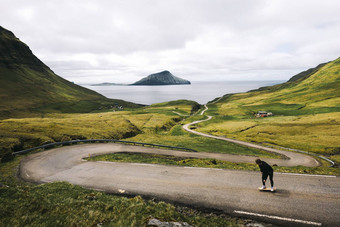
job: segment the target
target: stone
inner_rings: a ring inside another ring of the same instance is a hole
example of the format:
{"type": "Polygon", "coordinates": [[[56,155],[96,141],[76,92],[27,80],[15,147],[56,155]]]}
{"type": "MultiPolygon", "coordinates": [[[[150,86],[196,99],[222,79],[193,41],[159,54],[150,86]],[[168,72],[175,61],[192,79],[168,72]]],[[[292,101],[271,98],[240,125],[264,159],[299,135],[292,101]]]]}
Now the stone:
{"type": "Polygon", "coordinates": [[[148,226],[165,227],[194,227],[185,222],[163,222],[155,218],[151,218],[148,223],[148,226]]]}

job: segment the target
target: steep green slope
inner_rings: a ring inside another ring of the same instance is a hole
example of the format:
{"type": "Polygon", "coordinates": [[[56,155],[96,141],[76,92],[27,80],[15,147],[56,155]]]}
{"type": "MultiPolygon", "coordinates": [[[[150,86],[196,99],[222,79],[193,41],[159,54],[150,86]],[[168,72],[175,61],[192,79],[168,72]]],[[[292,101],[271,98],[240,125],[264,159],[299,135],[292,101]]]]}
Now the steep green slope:
{"type": "Polygon", "coordinates": [[[288,82],[291,82],[299,80],[303,80],[307,78],[315,73],[322,67],[326,65],[328,63],[324,63],[320,64],[316,67],[315,68],[311,68],[296,75],[289,79],[288,82]]]}
{"type": "Polygon", "coordinates": [[[117,100],[111,100],[95,92],[72,83],[58,76],[48,67],[37,58],[32,52],[27,45],[22,42],[11,32],[5,29],[0,26],[0,114],[0,118],[4,118],[16,116],[27,116],[31,113],[44,112],[88,112],[110,107],[112,105],[117,102],[124,106],[138,106],[133,104],[117,100]]]}
{"type": "Polygon", "coordinates": [[[306,72],[285,83],[273,86],[267,87],[245,93],[226,95],[216,102],[210,104],[208,114],[214,116],[214,120],[201,124],[199,131],[222,136],[237,138],[242,140],[292,148],[332,155],[335,160],[340,153],[340,58],[331,62],[321,65],[306,72]],[[258,118],[254,115],[259,111],[273,112],[274,116],[265,118],[258,118]]]}
{"type": "Polygon", "coordinates": [[[335,60],[320,67],[314,68],[312,69],[313,73],[305,75],[298,79],[290,80],[285,83],[255,90],[250,92],[232,95],[233,96],[227,95],[218,102],[222,105],[225,105],[226,103],[236,105],[243,110],[243,114],[247,115],[250,112],[254,112],[270,108],[272,111],[276,111],[276,114],[293,115],[319,113],[340,112],[340,91],[339,87],[340,83],[340,58],[335,60]]]}

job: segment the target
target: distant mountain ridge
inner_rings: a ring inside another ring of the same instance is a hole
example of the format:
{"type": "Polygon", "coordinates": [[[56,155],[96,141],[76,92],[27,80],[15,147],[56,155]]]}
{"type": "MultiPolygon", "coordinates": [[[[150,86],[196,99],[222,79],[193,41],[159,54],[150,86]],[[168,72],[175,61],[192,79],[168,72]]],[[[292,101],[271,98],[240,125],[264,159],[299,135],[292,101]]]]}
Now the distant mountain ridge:
{"type": "MultiPolygon", "coordinates": [[[[310,68],[297,74],[293,76],[287,81],[283,83],[271,86],[260,87],[260,88],[248,91],[248,92],[259,91],[272,90],[276,90],[290,87],[299,83],[305,80],[306,80],[314,74],[316,73],[328,64],[332,63],[332,62],[331,60],[330,62],[322,63],[316,66],[317,67],[310,68]]],[[[337,59],[333,61],[333,62],[337,63],[337,61],[338,63],[340,58],[337,59]]]]}
{"type": "Polygon", "coordinates": [[[290,78],[287,82],[291,82],[296,81],[301,79],[303,79],[301,80],[306,79],[310,76],[315,73],[321,68],[330,62],[326,62],[328,63],[324,63],[320,64],[317,66],[313,68],[311,68],[305,71],[299,73],[290,78]]]}
{"type": "Polygon", "coordinates": [[[6,67],[12,69],[16,69],[21,66],[25,66],[36,70],[45,72],[50,69],[42,63],[36,56],[34,56],[32,52],[27,45],[19,40],[11,31],[7,30],[0,26],[0,67],[6,67]]]}
{"type": "Polygon", "coordinates": [[[191,82],[189,81],[175,76],[168,71],[163,71],[158,73],[152,74],[130,85],[176,85],[187,84],[191,84],[191,82]]]}
{"type": "Polygon", "coordinates": [[[0,119],[17,116],[29,116],[34,113],[55,112],[88,112],[95,111],[99,109],[107,108],[115,103],[123,101],[109,99],[92,90],[79,86],[58,76],[47,66],[35,56],[27,45],[19,40],[12,32],[0,26],[0,115],[0,119]]]}
{"type": "Polygon", "coordinates": [[[340,83],[340,57],[335,60],[327,63],[321,64],[314,68],[309,69],[294,76],[291,79],[284,83],[252,90],[245,93],[233,94],[232,95],[228,94],[218,100],[217,102],[231,102],[231,100],[242,100],[242,108],[251,111],[269,110],[278,114],[283,114],[287,115],[292,114],[296,115],[296,114],[340,112],[340,91],[339,87],[340,83]]]}

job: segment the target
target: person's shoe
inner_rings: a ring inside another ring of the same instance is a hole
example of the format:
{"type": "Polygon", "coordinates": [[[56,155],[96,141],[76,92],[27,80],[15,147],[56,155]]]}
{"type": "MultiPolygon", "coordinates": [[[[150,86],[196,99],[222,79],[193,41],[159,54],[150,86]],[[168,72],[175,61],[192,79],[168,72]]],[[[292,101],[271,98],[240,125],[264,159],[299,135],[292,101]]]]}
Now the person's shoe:
{"type": "Polygon", "coordinates": [[[267,187],[263,185],[260,189],[262,190],[266,188],[267,187]]]}
{"type": "Polygon", "coordinates": [[[271,191],[273,192],[274,191],[274,187],[271,187],[271,191]]]}

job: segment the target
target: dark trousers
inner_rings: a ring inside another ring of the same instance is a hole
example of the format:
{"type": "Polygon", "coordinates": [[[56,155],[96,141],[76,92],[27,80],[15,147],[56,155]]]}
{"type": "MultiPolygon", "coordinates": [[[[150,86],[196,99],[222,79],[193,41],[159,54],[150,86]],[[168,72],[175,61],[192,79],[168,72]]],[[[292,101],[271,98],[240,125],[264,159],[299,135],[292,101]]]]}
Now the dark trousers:
{"type": "Polygon", "coordinates": [[[262,182],[264,186],[265,184],[265,183],[269,175],[270,182],[272,187],[274,186],[273,176],[273,172],[263,172],[262,175],[262,182]]]}

